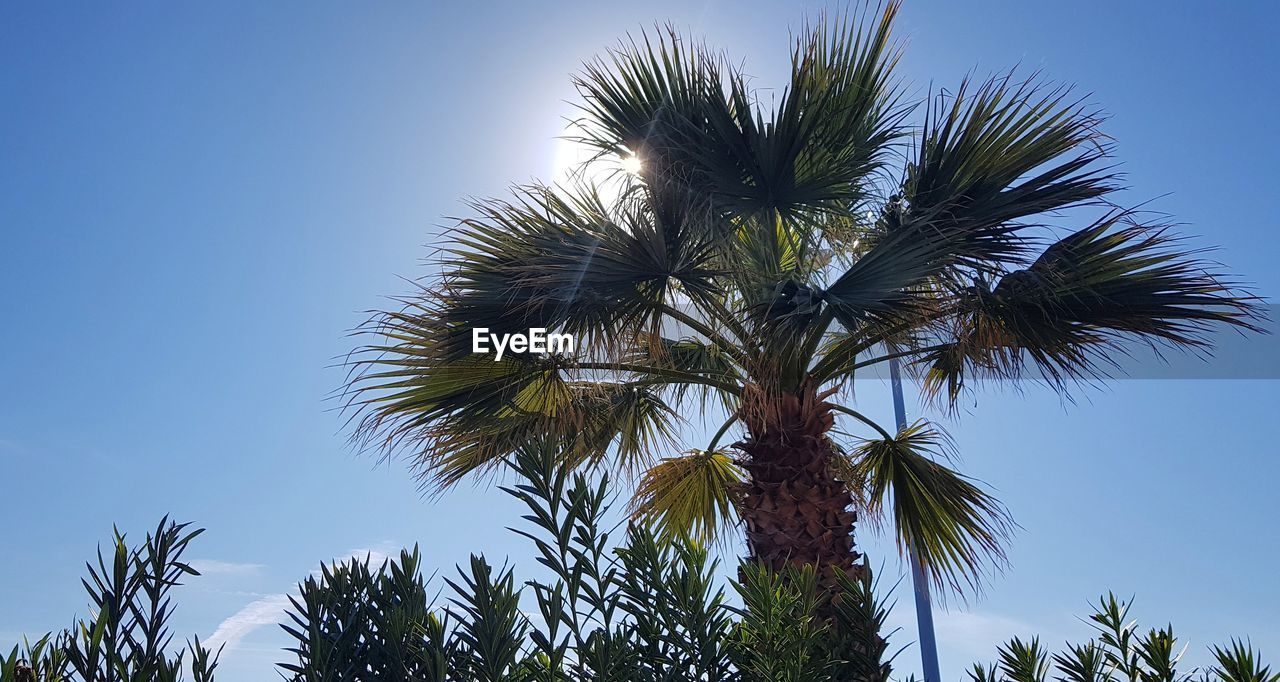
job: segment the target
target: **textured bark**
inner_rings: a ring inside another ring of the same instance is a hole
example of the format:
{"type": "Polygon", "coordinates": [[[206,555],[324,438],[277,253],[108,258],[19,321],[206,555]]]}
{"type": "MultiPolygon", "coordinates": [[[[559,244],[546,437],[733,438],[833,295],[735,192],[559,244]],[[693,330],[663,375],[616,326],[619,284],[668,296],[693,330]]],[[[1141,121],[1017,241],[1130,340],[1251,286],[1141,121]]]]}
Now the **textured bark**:
{"type": "Polygon", "coordinates": [[[750,476],[741,502],[751,559],[764,563],[772,569],[809,564],[817,568],[821,582],[832,585],[836,570],[854,577],[860,576],[859,554],[854,549],[855,512],[851,508],[852,496],[846,485],[832,473],[830,463],[835,450],[826,437],[784,433],[746,440],[739,446],[748,457],[742,464],[750,476]]]}
{"type": "MultiPolygon", "coordinates": [[[[770,396],[753,386],[745,391],[742,414],[749,436],[734,446],[746,455],[740,462],[749,475],[738,507],[745,524],[750,560],[761,562],[775,571],[809,564],[815,568],[820,589],[819,616],[837,626],[835,611],[840,592],[838,574],[862,581],[867,570],[855,548],[854,536],[856,519],[850,487],[835,474],[832,464],[838,452],[826,434],[833,426],[832,406],[813,387],[805,387],[796,393],[770,396]]],[[[846,632],[834,633],[830,643],[848,664],[841,667],[847,679],[871,682],[888,679],[889,665],[880,663],[885,644],[875,623],[845,623],[846,632]]]]}
{"type": "Polygon", "coordinates": [[[815,566],[824,585],[832,585],[837,570],[856,578],[861,575],[860,555],[854,550],[855,512],[851,509],[853,499],[847,484],[836,477],[831,468],[836,448],[826,435],[834,421],[830,405],[810,387],[797,394],[769,396],[752,387],[744,400],[743,413],[749,436],[735,446],[747,456],[741,462],[749,477],[741,502],[750,556],[775,570],[807,564],[815,566]]]}

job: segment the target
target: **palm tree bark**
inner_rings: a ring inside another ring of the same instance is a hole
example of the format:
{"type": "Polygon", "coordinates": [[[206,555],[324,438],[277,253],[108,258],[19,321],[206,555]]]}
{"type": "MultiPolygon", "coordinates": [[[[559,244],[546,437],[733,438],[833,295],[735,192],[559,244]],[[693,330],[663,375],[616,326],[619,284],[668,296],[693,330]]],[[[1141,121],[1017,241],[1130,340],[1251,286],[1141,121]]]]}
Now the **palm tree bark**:
{"type": "MultiPolygon", "coordinates": [[[[838,629],[836,611],[841,593],[840,576],[862,581],[868,571],[855,548],[856,513],[850,485],[837,475],[835,465],[840,455],[827,435],[834,423],[833,406],[808,383],[797,392],[771,396],[755,386],[748,386],[743,395],[742,417],[749,435],[734,446],[746,455],[740,463],[749,475],[738,507],[745,524],[750,561],[761,562],[776,573],[790,567],[813,566],[820,590],[818,615],[838,629]]],[[[833,632],[832,645],[844,649],[837,654],[848,663],[841,669],[851,671],[847,679],[872,682],[888,679],[889,666],[880,661],[885,646],[875,622],[853,624],[851,632],[833,632]]]]}
{"type": "Polygon", "coordinates": [[[788,566],[812,565],[817,569],[820,583],[834,585],[836,571],[852,577],[859,577],[863,569],[854,546],[855,512],[851,509],[852,496],[846,484],[835,476],[831,469],[834,446],[824,437],[782,432],[765,434],[762,438],[751,437],[738,446],[748,456],[742,464],[749,475],[741,505],[751,559],[778,571],[788,566]]]}
{"type": "Polygon", "coordinates": [[[744,391],[743,416],[749,436],[734,446],[746,455],[741,464],[749,475],[741,502],[750,557],[779,572],[788,566],[813,565],[823,585],[834,585],[836,572],[859,578],[864,570],[854,544],[856,513],[852,508],[853,497],[847,483],[836,476],[832,466],[839,455],[827,434],[834,422],[831,405],[811,386],[802,387],[799,392],[772,396],[751,385],[744,391]]]}

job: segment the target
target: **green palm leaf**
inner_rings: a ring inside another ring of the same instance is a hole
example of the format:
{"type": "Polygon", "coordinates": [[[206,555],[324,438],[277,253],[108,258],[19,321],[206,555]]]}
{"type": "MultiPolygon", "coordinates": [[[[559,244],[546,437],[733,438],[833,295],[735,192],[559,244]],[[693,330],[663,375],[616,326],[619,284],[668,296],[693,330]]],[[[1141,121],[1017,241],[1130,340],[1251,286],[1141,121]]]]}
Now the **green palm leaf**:
{"type": "Polygon", "coordinates": [[[694,299],[716,296],[711,244],[697,236],[691,221],[678,216],[661,216],[642,203],[624,200],[607,208],[593,188],[578,188],[573,194],[542,187],[522,188],[516,201],[486,201],[473,206],[482,217],[465,220],[458,231],[445,268],[451,272],[443,296],[445,317],[470,327],[483,326],[506,333],[535,327],[558,328],[564,331],[601,338],[626,334],[652,320],[657,307],[670,301],[677,286],[683,295],[694,299]]]}
{"type": "Polygon", "coordinates": [[[1256,323],[1261,317],[1256,298],[1238,291],[1232,282],[1213,272],[1215,265],[1199,259],[1166,229],[1133,223],[1125,212],[1112,212],[1094,224],[1054,243],[1028,268],[1008,273],[990,289],[977,282],[962,295],[952,330],[955,340],[925,355],[925,386],[935,395],[944,390],[953,401],[963,386],[966,372],[982,377],[1020,377],[1029,362],[1043,377],[1060,386],[1066,381],[1106,376],[1133,341],[1174,348],[1204,350],[1209,330],[1223,326],[1259,331],[1256,323]]]}
{"type": "Polygon", "coordinates": [[[667,458],[650,468],[641,479],[632,502],[633,516],[652,525],[662,538],[691,537],[703,542],[724,538],[724,531],[737,522],[735,507],[744,473],[724,451],[693,451],[679,457],[667,458]]]}
{"type": "Polygon", "coordinates": [[[865,441],[850,453],[856,480],[865,481],[867,510],[874,516],[890,515],[894,521],[900,551],[912,551],[938,585],[959,589],[964,585],[975,587],[983,566],[990,562],[1001,563],[1005,559],[1003,544],[1014,527],[1013,521],[1001,504],[971,481],[938,461],[949,457],[950,444],[943,434],[924,421],[918,421],[891,438],[865,441]]]}
{"type": "Polygon", "coordinates": [[[961,84],[954,96],[938,98],[925,123],[925,135],[908,170],[901,204],[891,204],[886,220],[888,232],[904,229],[919,233],[922,239],[943,241],[952,262],[985,271],[1007,262],[1016,262],[1026,254],[1027,244],[1017,235],[1025,219],[1093,201],[1117,189],[1113,172],[1097,164],[1107,156],[1108,146],[1096,127],[1101,118],[1077,100],[1071,100],[1069,88],[1047,86],[1034,77],[1018,83],[1007,76],[986,81],[970,97],[968,81],[961,84]]]}
{"type": "Polygon", "coordinates": [[[1095,164],[1106,155],[1096,130],[1097,119],[1080,105],[1069,102],[1063,89],[1046,92],[1033,79],[1016,85],[1009,77],[984,82],[972,96],[965,82],[952,97],[938,99],[925,124],[925,133],[900,194],[885,204],[868,239],[872,244],[823,294],[838,320],[854,329],[866,319],[919,315],[937,293],[929,281],[941,277],[951,279],[963,271],[988,272],[1025,257],[1029,243],[1018,233],[1028,226],[1022,220],[1094,200],[1115,189],[1112,175],[1095,164]]]}

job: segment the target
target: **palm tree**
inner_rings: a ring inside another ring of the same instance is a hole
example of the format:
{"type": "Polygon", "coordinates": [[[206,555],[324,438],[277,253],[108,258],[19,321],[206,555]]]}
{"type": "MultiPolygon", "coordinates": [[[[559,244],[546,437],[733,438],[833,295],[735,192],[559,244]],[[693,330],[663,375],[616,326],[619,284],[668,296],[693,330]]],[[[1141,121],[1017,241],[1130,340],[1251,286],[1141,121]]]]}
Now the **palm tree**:
{"type": "Polygon", "coordinates": [[[976,380],[1041,380],[1061,390],[1103,377],[1132,341],[1193,350],[1205,348],[1211,326],[1255,329],[1259,303],[1218,274],[1166,229],[1106,201],[1118,187],[1098,114],[1064,88],[1006,75],[911,101],[893,72],[900,53],[891,37],[897,2],[855,21],[820,20],[796,39],[787,89],[764,98],[728,59],[668,32],[628,42],[585,68],[575,81],[582,98],[581,142],[598,151],[596,164],[618,163],[612,194],[581,177],[566,187],[522,186],[507,200],[475,201],[441,253],[441,273],[365,329],[377,338],[354,357],[349,393],[357,441],[408,454],[423,484],[434,491],[499,469],[505,457],[527,442],[550,438],[561,444],[565,466],[609,466],[637,477],[636,512],[665,532],[710,535],[741,522],[750,558],[773,568],[811,564],[825,585],[864,570],[853,539],[857,511],[890,517],[901,546],[912,546],[936,583],[969,586],[1000,553],[1011,522],[1003,507],[972,480],[949,468],[947,436],[925,420],[893,433],[852,407],[854,373],[896,358],[906,365],[932,399],[951,406],[976,380]],[[574,352],[475,354],[472,341],[477,327],[504,335],[541,327],[574,334],[574,352]],[[709,443],[681,445],[682,422],[698,413],[719,425],[709,443]]]}

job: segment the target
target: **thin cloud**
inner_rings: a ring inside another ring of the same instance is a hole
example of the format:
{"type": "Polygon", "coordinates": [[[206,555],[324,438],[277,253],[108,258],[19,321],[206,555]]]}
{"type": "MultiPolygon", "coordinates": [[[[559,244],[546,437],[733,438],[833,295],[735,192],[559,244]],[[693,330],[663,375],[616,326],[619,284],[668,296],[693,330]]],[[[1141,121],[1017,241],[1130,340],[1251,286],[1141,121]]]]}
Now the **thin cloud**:
{"type": "MultiPolygon", "coordinates": [[[[352,559],[363,561],[367,558],[369,566],[373,569],[377,569],[386,561],[399,554],[398,549],[394,550],[387,544],[383,544],[380,549],[370,548],[363,548],[351,550],[346,556],[344,560],[352,559]]],[[[319,574],[318,568],[313,574],[319,574]]]]}
{"type": "Polygon", "coordinates": [[[985,612],[935,612],[935,628],[938,639],[956,651],[969,653],[976,661],[994,657],[997,647],[1015,636],[1025,637],[1043,634],[1038,628],[1026,622],[1000,614],[985,612]]]}
{"type": "MultiPolygon", "coordinates": [[[[289,599],[291,592],[264,596],[249,603],[221,623],[207,639],[209,647],[215,649],[221,646],[228,652],[235,650],[244,638],[257,629],[278,624],[286,619],[286,613],[292,605],[289,599]]],[[[362,548],[351,550],[335,561],[362,560],[367,558],[371,567],[376,568],[392,556],[392,543],[386,542],[375,548],[362,548]]],[[[193,562],[194,566],[203,573],[202,564],[224,574],[234,574],[260,570],[262,566],[254,564],[239,564],[209,560],[193,562]]],[[[319,575],[320,571],[316,569],[311,575],[319,575]]]]}
{"type": "Polygon", "coordinates": [[[234,650],[249,633],[264,626],[274,625],[284,620],[286,611],[291,605],[287,594],[276,594],[251,602],[236,613],[222,622],[208,638],[207,646],[214,650],[224,646],[226,651],[234,650]]]}
{"type": "Polygon", "coordinates": [[[207,576],[221,575],[228,576],[239,576],[256,574],[266,567],[262,564],[229,562],[211,559],[198,559],[188,563],[202,575],[207,576]]]}
{"type": "MultiPolygon", "coordinates": [[[[986,611],[946,611],[935,608],[934,615],[935,632],[942,660],[944,677],[951,677],[948,673],[962,670],[972,663],[995,660],[997,647],[1015,636],[1024,637],[1041,635],[1041,641],[1046,643],[1059,640],[1054,634],[1029,623],[1007,615],[986,611]]],[[[893,649],[910,644],[902,662],[908,669],[917,666],[919,653],[915,612],[909,592],[907,598],[900,600],[890,614],[887,625],[889,630],[900,628],[890,639],[893,649]]]]}

